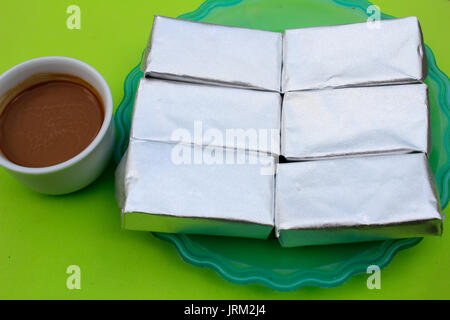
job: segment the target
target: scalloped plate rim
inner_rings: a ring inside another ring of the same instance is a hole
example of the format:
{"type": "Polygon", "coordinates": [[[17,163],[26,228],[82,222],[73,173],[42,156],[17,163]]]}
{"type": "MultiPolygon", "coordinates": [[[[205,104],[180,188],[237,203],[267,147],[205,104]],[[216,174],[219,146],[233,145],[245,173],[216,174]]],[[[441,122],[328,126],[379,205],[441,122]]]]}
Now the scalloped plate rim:
{"type": "MultiPolygon", "coordinates": [[[[183,235],[160,233],[151,233],[157,238],[170,243],[174,246],[180,256],[185,262],[198,267],[206,267],[212,269],[223,278],[233,283],[242,285],[251,284],[260,284],[277,291],[293,291],[306,286],[312,286],[324,288],[329,288],[338,286],[347,281],[355,275],[366,272],[367,267],[374,264],[378,265],[381,269],[385,267],[390,263],[398,251],[415,246],[424,238],[413,238],[383,241],[381,246],[373,247],[352,258],[339,269],[332,272],[308,271],[299,270],[288,277],[296,280],[289,283],[282,283],[282,281],[277,281],[272,271],[270,275],[263,268],[251,267],[244,271],[231,267],[228,262],[221,259],[214,254],[201,256],[198,251],[192,252],[189,237],[183,235]],[[375,258],[359,259],[361,256],[371,255],[375,252],[376,254],[375,258]],[[251,276],[241,275],[241,273],[255,273],[251,276]]],[[[283,280],[287,279],[284,275],[283,280]]]]}

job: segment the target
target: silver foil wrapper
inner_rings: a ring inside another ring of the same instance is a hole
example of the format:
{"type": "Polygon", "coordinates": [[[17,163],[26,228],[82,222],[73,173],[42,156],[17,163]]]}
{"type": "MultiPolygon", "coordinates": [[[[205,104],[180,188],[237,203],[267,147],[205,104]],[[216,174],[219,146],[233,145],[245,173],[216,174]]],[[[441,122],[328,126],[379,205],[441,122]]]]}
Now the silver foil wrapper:
{"type": "Polygon", "coordinates": [[[279,156],[280,148],[280,140],[281,97],[279,93],[204,85],[146,78],[141,80],[138,90],[135,103],[131,136],[136,138],[154,141],[179,143],[179,142],[222,147],[270,153],[279,156]]]}
{"type": "Polygon", "coordinates": [[[328,160],[285,163],[278,166],[276,186],[276,231],[281,244],[286,247],[376,240],[396,238],[419,237],[429,235],[440,235],[442,231],[442,220],[436,188],[431,174],[426,156],[421,153],[363,157],[328,160]]]}
{"type": "Polygon", "coordinates": [[[163,143],[135,139],[131,139],[128,150],[116,172],[116,196],[122,211],[122,228],[145,231],[204,234],[257,238],[267,238],[274,226],[274,172],[263,172],[276,164],[272,156],[220,148],[199,147],[190,145],[163,143]],[[217,155],[223,151],[223,156],[217,155]]]}
{"type": "Polygon", "coordinates": [[[281,148],[284,156],[290,160],[303,160],[347,156],[377,154],[420,152],[427,153],[430,149],[430,138],[429,111],[427,93],[427,87],[424,83],[403,85],[317,90],[290,92],[286,93],[283,100],[281,148]]]}
{"type": "Polygon", "coordinates": [[[405,83],[422,81],[426,75],[425,54],[420,26],[416,16],[398,19],[382,20],[376,22],[286,30],[284,34],[283,65],[283,81],[282,88],[283,92],[290,91],[321,88],[405,83]]]}
{"type": "Polygon", "coordinates": [[[280,91],[282,55],[282,34],[274,32],[216,25],[155,16],[150,43],[144,60],[143,69],[146,75],[159,78],[180,80],[192,82],[208,83],[239,87],[276,91],[280,91]]]}

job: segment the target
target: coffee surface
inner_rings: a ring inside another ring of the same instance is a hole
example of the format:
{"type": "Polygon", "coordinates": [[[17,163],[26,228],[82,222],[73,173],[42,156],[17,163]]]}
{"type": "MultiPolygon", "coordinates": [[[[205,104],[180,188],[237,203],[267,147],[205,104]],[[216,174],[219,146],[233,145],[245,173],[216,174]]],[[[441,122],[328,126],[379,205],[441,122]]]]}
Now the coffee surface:
{"type": "Polygon", "coordinates": [[[96,92],[81,83],[74,81],[57,79],[36,84],[22,91],[7,104],[0,116],[0,149],[5,157],[16,164],[27,167],[45,167],[54,165],[68,160],[80,153],[94,140],[102,125],[104,118],[104,112],[101,100],[96,92]]]}

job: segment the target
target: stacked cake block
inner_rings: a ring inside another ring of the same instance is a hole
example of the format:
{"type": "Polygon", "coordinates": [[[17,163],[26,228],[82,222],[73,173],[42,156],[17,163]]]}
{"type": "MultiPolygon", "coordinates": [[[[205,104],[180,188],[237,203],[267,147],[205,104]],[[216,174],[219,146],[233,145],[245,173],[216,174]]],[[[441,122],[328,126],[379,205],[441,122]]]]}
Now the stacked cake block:
{"type": "Polygon", "coordinates": [[[154,21],[149,49],[143,65],[146,77],[140,81],[135,103],[128,151],[117,172],[117,195],[122,211],[122,226],[127,229],[169,232],[194,233],[259,238],[267,238],[274,228],[274,173],[280,150],[279,134],[280,130],[281,104],[280,88],[281,84],[282,37],[280,33],[195,23],[157,16],[154,21]]]}
{"type": "Polygon", "coordinates": [[[365,23],[339,26],[286,30],[284,34],[272,32],[206,24],[155,16],[150,43],[143,64],[146,77],[140,82],[135,102],[129,148],[116,172],[116,194],[122,213],[122,224],[125,229],[261,238],[267,238],[274,228],[282,246],[313,245],[442,234],[442,220],[436,188],[427,158],[430,148],[430,136],[427,88],[423,82],[426,72],[422,37],[418,21],[414,17],[381,21],[378,28],[369,28],[365,23]]]}
{"type": "Polygon", "coordinates": [[[442,223],[437,193],[427,159],[430,148],[429,111],[426,85],[422,83],[426,75],[423,43],[419,23],[415,17],[380,21],[379,28],[372,29],[365,23],[337,26],[286,30],[284,36],[284,62],[282,87],[284,94],[282,120],[281,153],[289,160],[297,162],[279,164],[277,175],[276,204],[276,232],[283,246],[313,245],[420,236],[442,233],[442,223]]]}

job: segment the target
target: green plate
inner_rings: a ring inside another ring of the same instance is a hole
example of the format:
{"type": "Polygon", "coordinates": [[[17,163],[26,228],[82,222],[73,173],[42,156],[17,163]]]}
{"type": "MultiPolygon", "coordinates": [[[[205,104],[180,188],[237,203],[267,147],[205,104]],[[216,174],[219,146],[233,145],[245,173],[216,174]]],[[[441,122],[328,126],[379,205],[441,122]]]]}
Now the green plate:
{"type": "MultiPolygon", "coordinates": [[[[341,284],[356,274],[366,272],[368,265],[377,265],[381,268],[386,267],[398,251],[418,244],[422,238],[417,238],[337,245],[293,248],[281,248],[277,240],[273,238],[266,241],[234,238],[159,233],[154,235],[173,244],[182,258],[189,263],[201,267],[211,268],[227,280],[239,284],[258,283],[278,291],[290,291],[305,286],[334,287],[341,284]]],[[[230,1],[208,0],[193,12],[181,15],[183,19],[208,22],[219,24],[277,31],[293,28],[363,22],[368,18],[367,9],[371,4],[365,1],[299,0],[235,0],[230,1]]],[[[426,80],[429,90],[433,146],[429,161],[435,175],[443,208],[447,205],[449,198],[450,162],[449,155],[450,135],[448,126],[450,117],[449,98],[449,78],[438,69],[431,49],[426,47],[429,69],[429,73],[426,80]]],[[[124,87],[125,92],[123,100],[116,111],[115,118],[118,134],[115,157],[119,161],[127,147],[132,112],[138,81],[144,75],[136,66],[127,77],[124,87]]],[[[389,19],[393,17],[381,14],[381,19],[389,19]]]]}

